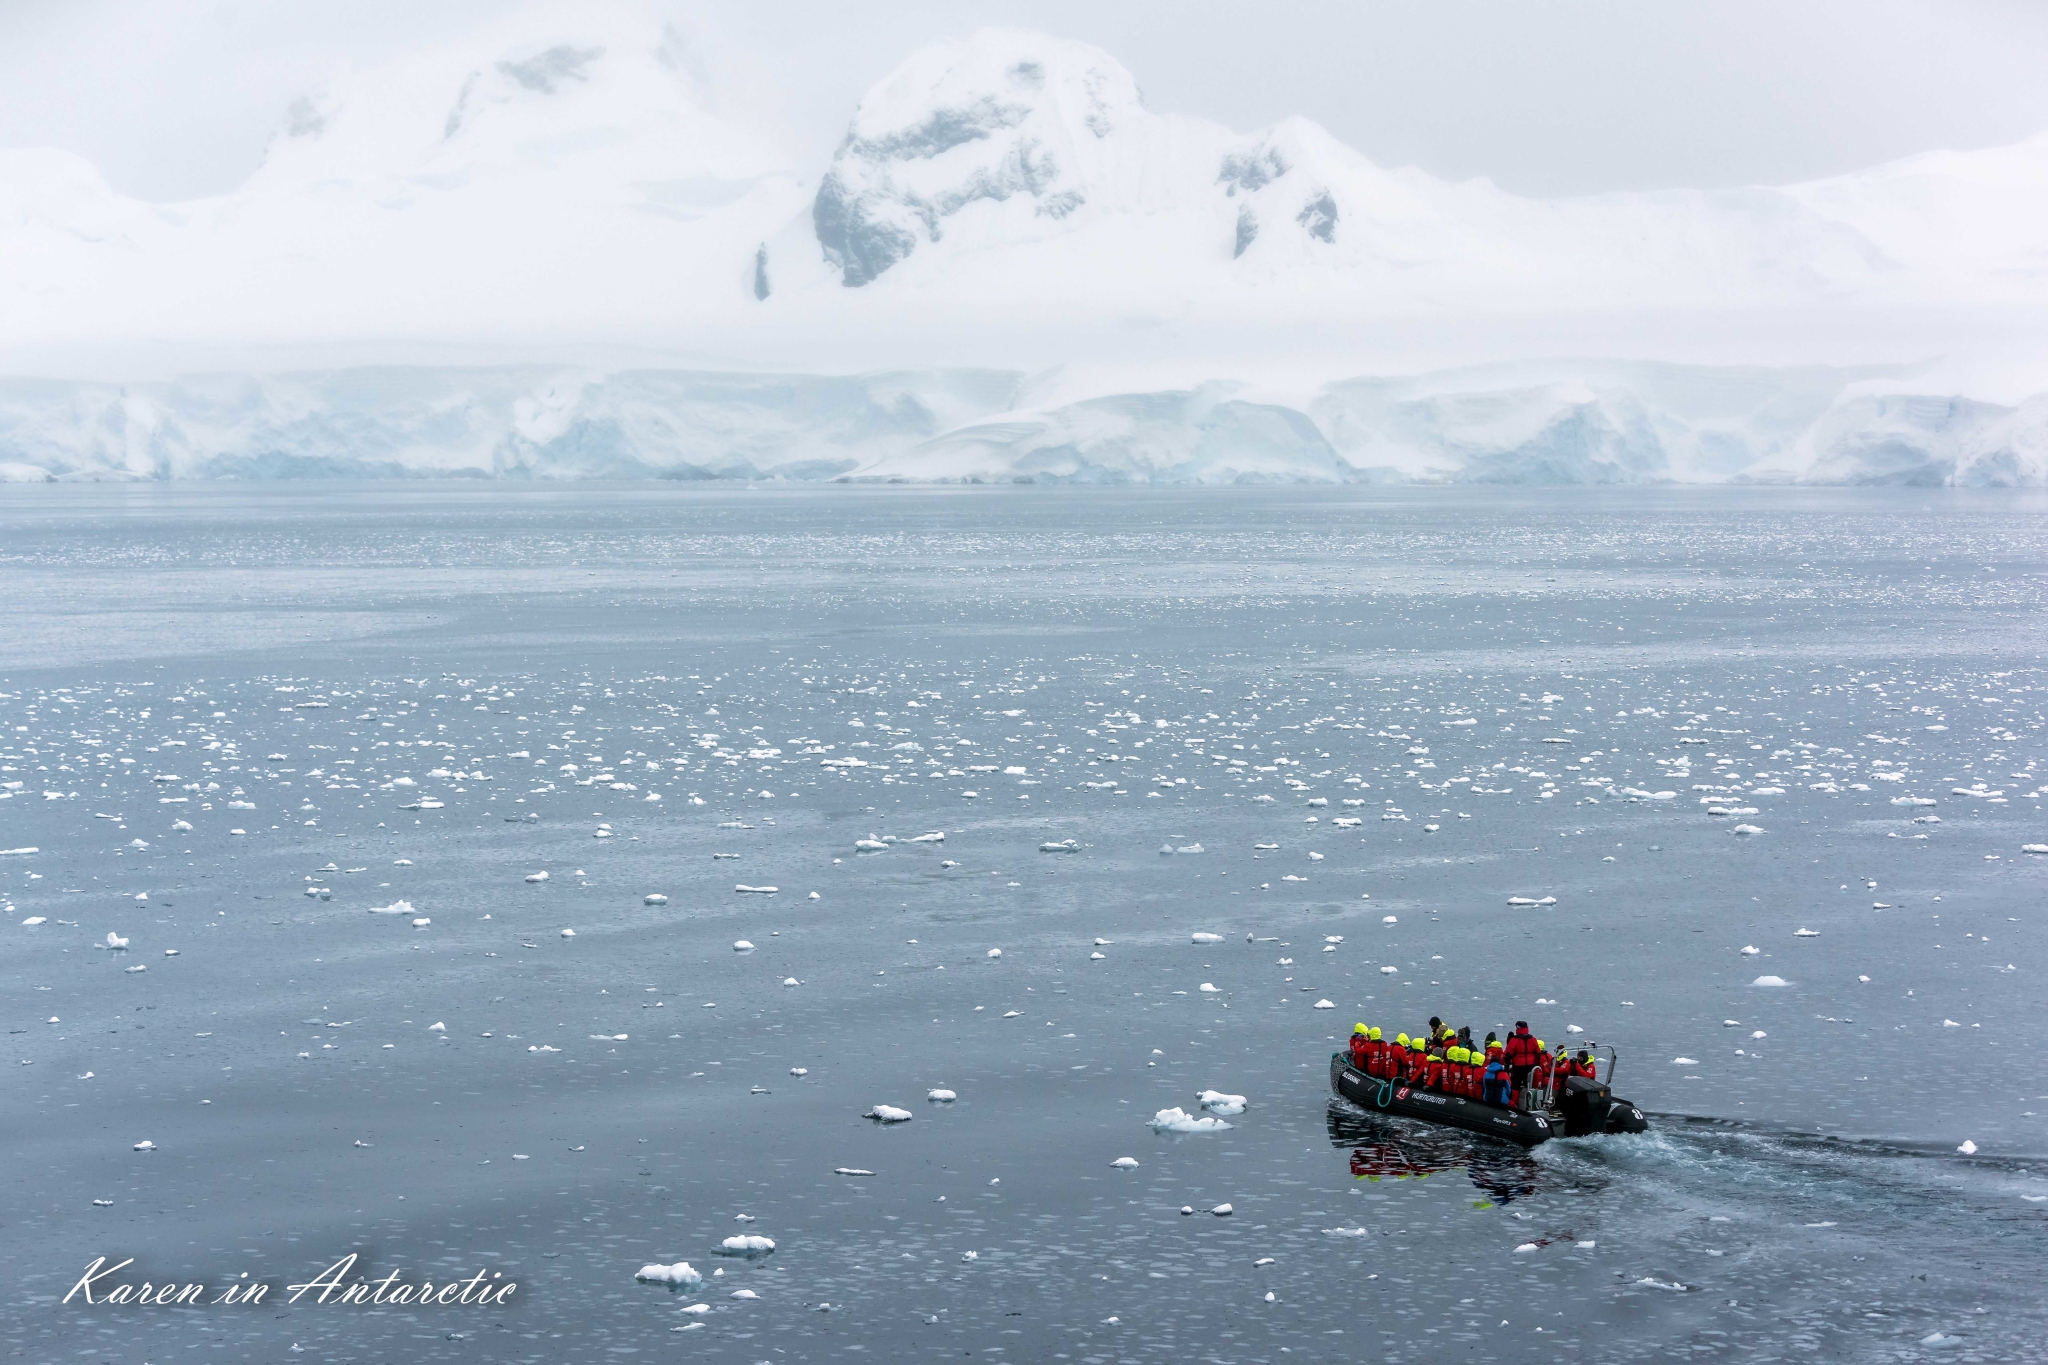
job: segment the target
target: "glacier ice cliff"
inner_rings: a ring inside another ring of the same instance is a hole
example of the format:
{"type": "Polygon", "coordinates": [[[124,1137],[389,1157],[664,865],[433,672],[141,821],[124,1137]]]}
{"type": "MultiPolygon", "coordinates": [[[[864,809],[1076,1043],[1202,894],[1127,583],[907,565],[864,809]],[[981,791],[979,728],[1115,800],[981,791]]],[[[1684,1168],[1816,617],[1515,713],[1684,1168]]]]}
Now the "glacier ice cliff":
{"type": "Polygon", "coordinates": [[[1349,378],[1290,395],[1226,380],[1169,390],[1088,392],[1076,379],[998,370],[923,369],[844,376],[649,369],[371,367],[287,374],[215,374],[130,384],[0,377],[0,480],[355,478],[646,479],[1118,484],[1381,483],[1633,484],[1747,482],[2039,488],[2048,482],[2048,395],[2011,406],[1910,391],[1910,377],[1889,371],[1696,367],[1638,362],[1554,362],[1477,367],[1416,376],[1349,378]]]}

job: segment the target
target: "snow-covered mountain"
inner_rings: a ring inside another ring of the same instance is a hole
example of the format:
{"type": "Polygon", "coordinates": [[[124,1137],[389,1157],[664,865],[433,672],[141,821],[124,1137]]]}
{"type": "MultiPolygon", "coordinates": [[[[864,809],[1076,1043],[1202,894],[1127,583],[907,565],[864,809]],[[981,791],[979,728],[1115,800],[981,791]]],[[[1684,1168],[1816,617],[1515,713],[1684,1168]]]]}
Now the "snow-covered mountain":
{"type": "Polygon", "coordinates": [[[2007,149],[1930,155],[1810,185],[1539,201],[1376,164],[1300,117],[1247,133],[1148,108],[1133,76],[1099,48],[1002,29],[924,47],[870,90],[830,155],[775,145],[703,48],[628,7],[529,12],[467,42],[347,76],[293,104],[258,171],[232,194],[159,206],[119,196],[81,159],[48,150],[0,151],[0,372],[73,377],[0,383],[0,460],[23,477],[385,471],[554,475],[621,473],[863,478],[1719,480],[2040,482],[2048,309],[2048,133],[2007,149]],[[1900,362],[1951,352],[1939,386],[1900,362]],[[1630,362],[1542,360],[1606,352],[1630,362]]]}

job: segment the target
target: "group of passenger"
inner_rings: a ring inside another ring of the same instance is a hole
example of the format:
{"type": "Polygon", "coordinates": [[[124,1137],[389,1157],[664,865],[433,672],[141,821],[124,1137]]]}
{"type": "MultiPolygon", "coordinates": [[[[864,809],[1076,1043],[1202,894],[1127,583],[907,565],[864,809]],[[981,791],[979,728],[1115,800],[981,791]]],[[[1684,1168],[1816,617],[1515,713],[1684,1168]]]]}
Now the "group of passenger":
{"type": "Polygon", "coordinates": [[[1519,1021],[1505,1040],[1489,1031],[1482,1044],[1474,1044],[1469,1027],[1453,1029],[1432,1016],[1426,1034],[1399,1034],[1392,1040],[1384,1039],[1379,1028],[1357,1023],[1350,1040],[1350,1064],[1367,1075],[1441,1093],[1517,1109],[1535,1107],[1572,1075],[1597,1079],[1597,1063],[1589,1049],[1581,1048],[1574,1057],[1562,1042],[1552,1054],[1542,1039],[1533,1036],[1526,1021],[1519,1021]]]}

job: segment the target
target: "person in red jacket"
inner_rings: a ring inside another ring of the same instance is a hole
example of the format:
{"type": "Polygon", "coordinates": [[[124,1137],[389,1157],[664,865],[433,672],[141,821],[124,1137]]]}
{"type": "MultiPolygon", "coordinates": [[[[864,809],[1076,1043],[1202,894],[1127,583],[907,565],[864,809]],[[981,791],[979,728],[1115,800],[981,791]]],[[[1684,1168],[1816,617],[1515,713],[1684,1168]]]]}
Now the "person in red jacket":
{"type": "Polygon", "coordinates": [[[1508,1068],[1513,1089],[1518,1093],[1527,1088],[1530,1074],[1537,1061],[1539,1051],[1537,1041],[1530,1033],[1527,1021],[1517,1021],[1515,1028],[1504,1043],[1504,1060],[1508,1068]]]}
{"type": "Polygon", "coordinates": [[[1355,1025],[1354,1030],[1348,1041],[1350,1066],[1363,1072],[1367,1069],[1369,1038],[1369,1027],[1361,1022],[1355,1025]]]}

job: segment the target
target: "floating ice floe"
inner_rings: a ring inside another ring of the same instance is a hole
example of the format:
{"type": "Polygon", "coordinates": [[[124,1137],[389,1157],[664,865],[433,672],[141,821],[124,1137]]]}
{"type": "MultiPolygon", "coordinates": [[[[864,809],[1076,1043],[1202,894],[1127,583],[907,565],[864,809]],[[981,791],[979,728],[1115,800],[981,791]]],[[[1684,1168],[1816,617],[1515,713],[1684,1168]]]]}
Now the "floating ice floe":
{"type": "Polygon", "coordinates": [[[744,939],[734,941],[732,946],[734,951],[739,952],[749,952],[754,951],[755,945],[751,942],[744,939]]]}
{"type": "Polygon", "coordinates": [[[834,1169],[834,1174],[846,1177],[873,1177],[875,1172],[862,1168],[840,1167],[834,1169]]]}
{"type": "Polygon", "coordinates": [[[139,1152],[151,1151],[155,1149],[155,1144],[150,1140],[145,1139],[134,1144],[132,1149],[139,1152]]]}
{"type": "Polygon", "coordinates": [[[854,847],[857,853],[876,853],[888,850],[890,845],[872,836],[855,840],[854,847]]]}
{"type": "Polygon", "coordinates": [[[1794,936],[1804,938],[1819,937],[1819,931],[1815,931],[1802,927],[1794,931],[1794,936]]]}
{"type": "Polygon", "coordinates": [[[400,899],[390,905],[381,907],[373,906],[368,908],[368,912],[373,914],[413,916],[417,914],[415,907],[407,900],[400,899]]]}
{"type": "Polygon", "coordinates": [[[1140,1165],[1135,1158],[1124,1156],[1116,1159],[1110,1163],[1113,1168],[1126,1170],[1135,1169],[1140,1165]]]}
{"type": "Polygon", "coordinates": [[[21,921],[21,924],[26,927],[32,927],[46,923],[46,917],[42,916],[30,916],[21,921]]]}
{"type": "Polygon", "coordinates": [[[1763,975],[1756,978],[1751,985],[1758,987],[1785,987],[1789,983],[1784,979],[1775,975],[1763,975]]]}
{"type": "Polygon", "coordinates": [[[756,1256],[768,1254],[776,1249],[775,1241],[765,1236],[743,1234],[726,1237],[721,1243],[720,1252],[725,1255],[746,1256],[756,1256]]]}
{"type": "Polygon", "coordinates": [[[1212,1113],[1228,1116],[1243,1114],[1247,1106],[1246,1096],[1229,1094],[1213,1090],[1206,1090],[1199,1093],[1198,1102],[1202,1108],[1212,1113]]]}
{"type": "Polygon", "coordinates": [[[1223,941],[1223,936],[1219,934],[1205,931],[1194,931],[1191,936],[1191,942],[1195,944],[1215,944],[1223,941]]]}
{"type": "Polygon", "coordinates": [[[1200,983],[1198,990],[1204,993],[1219,993],[1222,989],[1209,982],[1200,983]]]}
{"type": "Polygon", "coordinates": [[[1534,899],[1517,896],[1510,896],[1506,903],[1511,906],[1538,906],[1555,904],[1557,899],[1553,896],[1548,896],[1538,899],[1534,899]]]}
{"type": "Polygon", "coordinates": [[[735,886],[735,893],[769,894],[776,894],[780,888],[773,886],[755,886],[739,884],[735,886]]]}
{"type": "Polygon", "coordinates": [[[643,904],[651,906],[665,905],[669,899],[665,895],[657,893],[647,894],[643,899],[643,904]]]}
{"type": "Polygon", "coordinates": [[[1744,946],[1740,951],[1741,954],[1747,956],[1755,956],[1760,954],[1760,949],[1752,945],[1744,946]]]}
{"type": "Polygon", "coordinates": [[[1765,832],[1762,828],[1753,825],[1746,824],[1736,826],[1731,832],[1736,835],[1743,836],[1759,835],[1765,832]]]}
{"type": "Polygon", "coordinates": [[[565,938],[571,938],[575,937],[575,930],[572,928],[565,928],[560,931],[560,937],[565,938]]]}
{"type": "Polygon", "coordinates": [[[915,1116],[910,1111],[885,1104],[877,1104],[862,1115],[883,1123],[897,1123],[909,1121],[915,1116]]]}
{"type": "Polygon", "coordinates": [[[2022,851],[2027,854],[2040,855],[2048,855],[2048,844],[2028,844],[2022,846],[2022,851]]]}
{"type": "Polygon", "coordinates": [[[672,1264],[661,1264],[657,1263],[645,1265],[636,1273],[636,1280],[644,1282],[694,1286],[702,1283],[704,1277],[686,1261],[679,1261],[672,1264]]]}
{"type": "Polygon", "coordinates": [[[957,1100],[957,1094],[953,1090],[941,1088],[935,1088],[928,1091],[927,1097],[928,1101],[937,1102],[951,1102],[957,1100]]]}
{"type": "Polygon", "coordinates": [[[116,951],[125,950],[129,945],[130,939],[118,936],[114,931],[108,931],[105,941],[107,947],[116,951]]]}
{"type": "Polygon", "coordinates": [[[1335,1008],[1334,1003],[1326,998],[1315,1002],[1312,1008],[1321,1009],[1331,1009],[1335,1008]]]}
{"type": "Polygon", "coordinates": [[[1165,1132],[1189,1134],[1215,1132],[1230,1129],[1233,1125],[1222,1119],[1208,1116],[1198,1117],[1190,1115],[1178,1107],[1159,1110],[1148,1123],[1155,1132],[1165,1132]]]}
{"type": "Polygon", "coordinates": [[[1230,1203],[1226,1202],[1214,1206],[1210,1211],[1213,1216],[1224,1217],[1233,1215],[1234,1209],[1230,1203]]]}
{"type": "Polygon", "coordinates": [[[804,983],[800,980],[793,977],[786,977],[781,984],[785,987],[799,987],[804,983]]]}
{"type": "Polygon", "coordinates": [[[524,881],[530,884],[540,884],[549,880],[549,873],[544,870],[525,875],[524,881]]]}
{"type": "Polygon", "coordinates": [[[1355,1228],[1346,1228],[1340,1227],[1323,1229],[1323,1234],[1328,1236],[1348,1238],[1363,1238],[1370,1235],[1369,1230],[1362,1226],[1355,1228]]]}
{"type": "Polygon", "coordinates": [[[988,959],[998,959],[1003,956],[1001,948],[992,948],[986,951],[985,957],[988,959]]]}
{"type": "Polygon", "coordinates": [[[1396,974],[1398,969],[1392,965],[1384,965],[1379,968],[1380,974],[1396,974]]]}
{"type": "Polygon", "coordinates": [[[1975,1154],[1978,1149],[1974,1141],[1967,1139],[1956,1148],[1959,1153],[1967,1155],[1975,1154]]]}
{"type": "Polygon", "coordinates": [[[1673,1059],[1672,1065],[1695,1066],[1699,1064],[1697,1059],[1681,1056],[1673,1059]]]}
{"type": "Polygon", "coordinates": [[[1045,853],[1068,853],[1080,851],[1080,845],[1072,838],[1063,841],[1041,843],[1039,851],[1045,853]]]}

